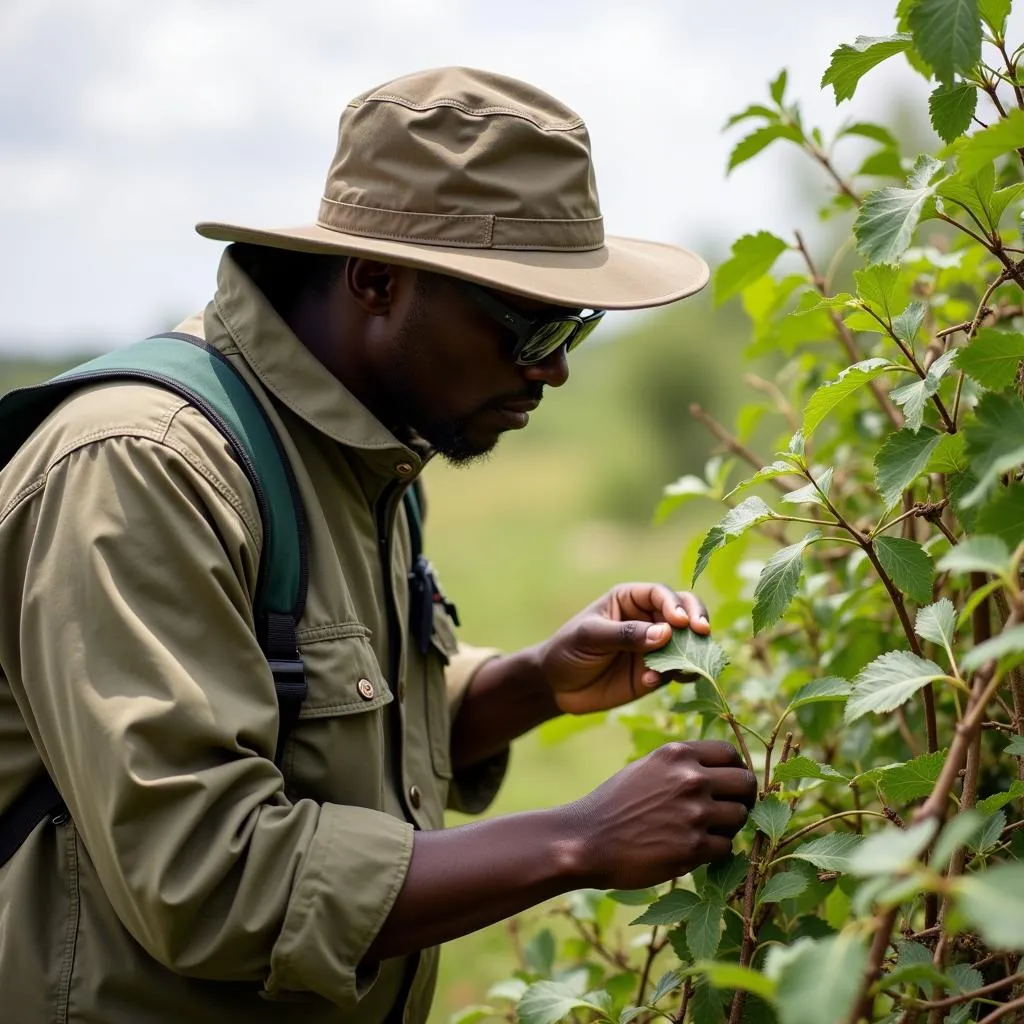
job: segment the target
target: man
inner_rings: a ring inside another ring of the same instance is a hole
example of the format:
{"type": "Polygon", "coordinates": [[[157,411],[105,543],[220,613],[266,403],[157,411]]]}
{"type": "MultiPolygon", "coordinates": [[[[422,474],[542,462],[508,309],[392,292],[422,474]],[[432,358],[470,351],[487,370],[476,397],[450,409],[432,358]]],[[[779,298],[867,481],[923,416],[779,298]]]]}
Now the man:
{"type": "Polygon", "coordinates": [[[668,246],[604,237],[584,123],[568,108],[526,84],[481,71],[446,69],[411,75],[363,95],[345,109],[317,225],[270,231],[203,223],[201,234],[228,242],[212,304],[182,326],[228,357],[262,399],[286,449],[309,517],[309,592],[298,635],[309,691],[278,768],[274,761],[278,721],[272,677],[257,641],[252,612],[262,535],[252,486],[221,435],[199,410],[163,388],[125,381],[85,387],[56,409],[0,474],[0,669],[0,809],[45,768],[68,810],[38,825],[0,873],[0,1006],[10,1022],[327,1022],[424,1021],[433,991],[437,945],[579,886],[636,888],[662,882],[728,853],[754,795],[754,779],[727,743],[672,744],[621,771],[592,793],[564,807],[442,830],[444,805],[482,811],[497,790],[512,739],[552,716],[620,706],[663,682],[642,660],[677,628],[710,631],[701,602],[657,584],[620,585],[539,646],[510,655],[456,645],[445,604],[437,602],[427,651],[410,639],[408,577],[412,546],[401,497],[433,452],[459,462],[489,452],[504,431],[523,427],[547,387],[566,383],[568,350],[597,324],[596,310],[664,304],[700,289],[708,274],[700,258],[668,246]]]}

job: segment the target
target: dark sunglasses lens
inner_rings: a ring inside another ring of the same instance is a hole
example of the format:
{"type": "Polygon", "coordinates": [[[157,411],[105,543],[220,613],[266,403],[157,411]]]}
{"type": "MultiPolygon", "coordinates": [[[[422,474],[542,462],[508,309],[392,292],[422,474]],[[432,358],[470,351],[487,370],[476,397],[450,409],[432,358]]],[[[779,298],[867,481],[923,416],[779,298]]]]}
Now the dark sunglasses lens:
{"type": "Polygon", "coordinates": [[[530,364],[542,361],[572,338],[579,324],[576,320],[565,319],[549,321],[541,324],[525,339],[516,359],[521,363],[530,364]]]}

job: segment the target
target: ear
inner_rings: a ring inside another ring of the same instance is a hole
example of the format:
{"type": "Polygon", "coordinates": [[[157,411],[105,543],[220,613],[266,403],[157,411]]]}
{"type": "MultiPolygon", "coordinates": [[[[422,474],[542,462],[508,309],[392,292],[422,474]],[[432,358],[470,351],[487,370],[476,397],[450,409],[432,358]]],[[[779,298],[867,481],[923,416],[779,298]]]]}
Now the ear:
{"type": "Polygon", "coordinates": [[[371,316],[386,316],[391,310],[395,300],[397,267],[388,263],[357,257],[350,257],[347,262],[345,273],[345,282],[347,289],[360,307],[371,316]]]}

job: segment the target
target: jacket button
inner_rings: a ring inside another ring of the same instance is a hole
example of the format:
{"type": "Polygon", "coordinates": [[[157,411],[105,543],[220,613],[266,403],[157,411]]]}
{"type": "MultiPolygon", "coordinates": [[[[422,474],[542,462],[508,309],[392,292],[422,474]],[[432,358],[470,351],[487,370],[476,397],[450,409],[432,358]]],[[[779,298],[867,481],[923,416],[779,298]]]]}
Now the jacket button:
{"type": "Polygon", "coordinates": [[[362,698],[366,700],[372,700],[375,694],[375,690],[373,685],[369,680],[364,678],[359,680],[357,687],[359,693],[362,698]]]}
{"type": "Polygon", "coordinates": [[[396,473],[402,476],[409,476],[413,471],[413,466],[407,462],[399,462],[394,466],[396,473]]]}
{"type": "Polygon", "coordinates": [[[411,804],[414,809],[419,809],[422,802],[422,794],[419,788],[415,784],[409,788],[409,799],[411,804]]]}

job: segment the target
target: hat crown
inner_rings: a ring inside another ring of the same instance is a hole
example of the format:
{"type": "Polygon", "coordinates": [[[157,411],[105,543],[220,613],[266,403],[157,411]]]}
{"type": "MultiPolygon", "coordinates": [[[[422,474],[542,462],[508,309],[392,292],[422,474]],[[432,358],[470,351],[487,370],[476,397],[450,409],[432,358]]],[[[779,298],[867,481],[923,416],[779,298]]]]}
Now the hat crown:
{"type": "Polygon", "coordinates": [[[408,75],[360,95],[349,104],[341,116],[337,149],[327,176],[318,222],[322,227],[359,235],[440,246],[567,251],[601,248],[604,236],[587,129],[579,115],[547,93],[517,79],[469,68],[441,68],[408,75]]]}

